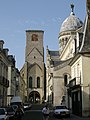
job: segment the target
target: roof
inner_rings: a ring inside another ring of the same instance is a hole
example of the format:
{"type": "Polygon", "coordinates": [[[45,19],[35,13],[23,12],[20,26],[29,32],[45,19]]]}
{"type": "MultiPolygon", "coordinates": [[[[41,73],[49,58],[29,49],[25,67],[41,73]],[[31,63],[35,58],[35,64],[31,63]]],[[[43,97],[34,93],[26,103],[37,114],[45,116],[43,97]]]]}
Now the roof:
{"type": "Polygon", "coordinates": [[[81,47],[79,52],[84,53],[90,52],[90,34],[88,32],[88,19],[89,21],[88,16],[87,14],[84,24],[84,29],[83,33],[84,33],[82,41],[81,47]]]}
{"type": "Polygon", "coordinates": [[[59,66],[57,67],[62,68],[66,66],[71,62],[72,58],[69,59],[61,61],[58,61],[55,65],[55,61],[54,63],[54,67],[55,67],[59,66]]]}
{"type": "Polygon", "coordinates": [[[83,23],[78,17],[76,17],[73,11],[74,5],[72,6],[71,4],[71,10],[72,10],[69,17],[67,17],[64,21],[61,26],[60,33],[63,32],[69,31],[76,30],[81,27],[82,27],[83,23]]]}
{"type": "Polygon", "coordinates": [[[59,51],[49,51],[50,56],[59,56],[59,51]]]}

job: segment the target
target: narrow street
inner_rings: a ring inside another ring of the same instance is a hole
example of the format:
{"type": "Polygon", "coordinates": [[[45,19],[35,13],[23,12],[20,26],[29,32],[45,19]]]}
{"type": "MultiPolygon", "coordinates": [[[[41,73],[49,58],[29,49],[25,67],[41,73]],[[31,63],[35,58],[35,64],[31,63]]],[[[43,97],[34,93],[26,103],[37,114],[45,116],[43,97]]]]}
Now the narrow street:
{"type": "MultiPolygon", "coordinates": [[[[25,112],[25,114],[22,119],[23,120],[43,120],[43,116],[41,111],[43,106],[44,105],[33,105],[31,109],[31,110],[25,112]]],[[[80,118],[74,115],[71,115],[70,118],[55,118],[52,113],[51,111],[50,115],[49,120],[90,120],[90,118],[80,118]]]]}

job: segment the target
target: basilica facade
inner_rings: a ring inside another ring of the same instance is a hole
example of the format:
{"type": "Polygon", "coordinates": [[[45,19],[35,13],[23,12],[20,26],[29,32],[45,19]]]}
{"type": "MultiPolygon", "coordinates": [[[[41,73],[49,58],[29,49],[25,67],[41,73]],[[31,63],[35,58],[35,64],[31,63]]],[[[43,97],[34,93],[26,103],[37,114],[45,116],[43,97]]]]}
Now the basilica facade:
{"type": "Polygon", "coordinates": [[[90,17],[88,12],[90,9],[90,5],[87,0],[87,12],[86,17],[84,23],[75,15],[74,10],[74,6],[75,5],[71,4],[71,12],[69,16],[64,21],[61,26],[58,38],[59,40],[59,50],[57,51],[48,50],[50,49],[47,46],[46,67],[46,78],[47,82],[46,87],[46,95],[47,101],[55,106],[58,105],[63,104],[67,106],[71,111],[74,114],[81,116],[90,116],[90,71],[90,26],[90,17]]]}

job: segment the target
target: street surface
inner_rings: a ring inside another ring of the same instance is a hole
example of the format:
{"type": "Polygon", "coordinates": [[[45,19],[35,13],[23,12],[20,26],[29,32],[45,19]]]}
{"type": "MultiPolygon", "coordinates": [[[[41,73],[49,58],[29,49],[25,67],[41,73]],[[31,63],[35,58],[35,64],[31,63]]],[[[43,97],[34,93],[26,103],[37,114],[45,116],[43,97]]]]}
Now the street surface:
{"type": "MultiPolygon", "coordinates": [[[[43,116],[41,111],[43,106],[41,105],[33,105],[31,109],[31,110],[25,112],[25,114],[22,119],[23,120],[43,120],[43,116]]],[[[55,118],[52,113],[51,111],[50,116],[48,120],[90,120],[90,118],[81,118],[77,116],[73,115],[72,114],[70,118],[55,118]]]]}

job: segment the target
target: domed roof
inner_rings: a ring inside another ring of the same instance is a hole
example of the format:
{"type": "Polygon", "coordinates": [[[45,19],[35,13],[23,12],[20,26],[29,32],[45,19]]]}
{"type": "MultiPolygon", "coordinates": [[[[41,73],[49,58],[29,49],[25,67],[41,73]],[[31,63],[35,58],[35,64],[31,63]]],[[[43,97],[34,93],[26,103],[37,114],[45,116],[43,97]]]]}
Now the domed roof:
{"type": "Polygon", "coordinates": [[[83,23],[80,19],[76,17],[73,11],[74,6],[75,5],[71,4],[71,12],[69,17],[65,19],[61,26],[60,32],[70,31],[75,30],[79,28],[83,25],[83,23]]]}

